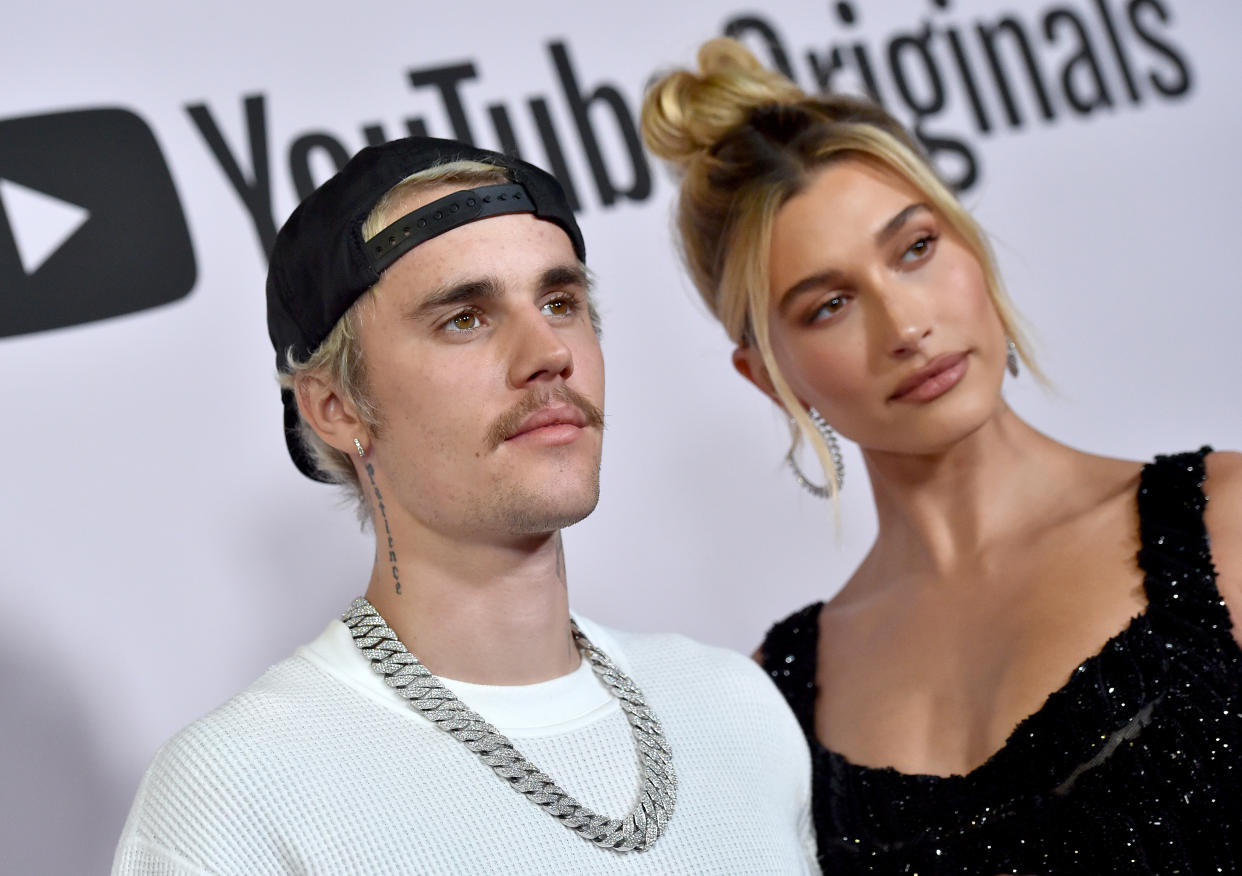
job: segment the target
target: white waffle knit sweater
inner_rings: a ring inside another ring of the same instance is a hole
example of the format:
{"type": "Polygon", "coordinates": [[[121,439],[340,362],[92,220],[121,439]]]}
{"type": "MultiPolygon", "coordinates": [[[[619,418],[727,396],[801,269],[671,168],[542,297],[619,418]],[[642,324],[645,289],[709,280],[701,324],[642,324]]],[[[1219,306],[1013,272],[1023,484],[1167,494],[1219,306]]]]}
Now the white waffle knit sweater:
{"type": "MultiPolygon", "coordinates": [[[[760,669],[744,656],[672,635],[639,635],[612,631],[578,617],[584,632],[637,682],[660,719],[671,747],[679,783],[676,809],[666,833],[645,853],[621,853],[594,847],[503,783],[479,758],[413,710],[375,675],[339,620],[219,709],[186,728],[160,750],[141,783],[115,857],[113,874],[503,874],[817,874],[809,805],[809,755],[801,731],[783,700],[760,669]]],[[[584,805],[613,818],[627,813],[637,794],[637,761],[629,726],[616,702],[584,661],[575,673],[545,683],[499,688],[444,680],[464,702],[505,733],[525,756],[584,805]]]]}

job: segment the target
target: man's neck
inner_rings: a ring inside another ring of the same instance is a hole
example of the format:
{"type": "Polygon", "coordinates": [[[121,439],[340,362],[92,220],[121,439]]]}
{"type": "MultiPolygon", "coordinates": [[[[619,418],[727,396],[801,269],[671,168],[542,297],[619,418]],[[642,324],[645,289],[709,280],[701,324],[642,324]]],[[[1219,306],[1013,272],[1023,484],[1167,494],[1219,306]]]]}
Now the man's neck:
{"type": "Polygon", "coordinates": [[[571,635],[563,549],[559,532],[505,540],[461,542],[424,532],[414,545],[405,537],[395,576],[381,523],[378,534],[377,557],[366,595],[408,648],[437,676],[474,683],[498,685],[530,684],[566,675],[578,667],[580,659],[571,635]]]}

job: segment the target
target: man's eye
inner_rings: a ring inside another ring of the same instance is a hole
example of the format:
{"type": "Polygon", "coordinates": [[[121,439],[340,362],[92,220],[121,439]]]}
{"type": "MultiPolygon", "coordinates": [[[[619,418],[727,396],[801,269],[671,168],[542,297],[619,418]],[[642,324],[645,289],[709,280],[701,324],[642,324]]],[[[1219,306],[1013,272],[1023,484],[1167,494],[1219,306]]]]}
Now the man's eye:
{"type": "Polygon", "coordinates": [[[449,320],[448,327],[453,331],[468,331],[473,329],[479,327],[480,323],[477,315],[471,312],[464,312],[453,317],[449,320]]]}
{"type": "Polygon", "coordinates": [[[571,301],[563,298],[550,301],[543,305],[544,312],[553,316],[567,316],[572,312],[573,306],[571,301]]]}

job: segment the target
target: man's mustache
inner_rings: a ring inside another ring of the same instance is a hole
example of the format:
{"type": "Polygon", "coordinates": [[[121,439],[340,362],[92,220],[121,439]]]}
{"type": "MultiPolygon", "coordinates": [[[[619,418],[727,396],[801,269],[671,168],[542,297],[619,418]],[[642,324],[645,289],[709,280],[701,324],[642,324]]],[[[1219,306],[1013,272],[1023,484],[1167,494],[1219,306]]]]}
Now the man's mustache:
{"type": "Polygon", "coordinates": [[[512,408],[497,418],[488,431],[488,443],[494,448],[499,446],[516,432],[530,415],[557,402],[568,404],[577,409],[586,420],[586,425],[602,428],[605,424],[601,409],[580,393],[568,386],[563,384],[551,390],[533,392],[512,408]]]}

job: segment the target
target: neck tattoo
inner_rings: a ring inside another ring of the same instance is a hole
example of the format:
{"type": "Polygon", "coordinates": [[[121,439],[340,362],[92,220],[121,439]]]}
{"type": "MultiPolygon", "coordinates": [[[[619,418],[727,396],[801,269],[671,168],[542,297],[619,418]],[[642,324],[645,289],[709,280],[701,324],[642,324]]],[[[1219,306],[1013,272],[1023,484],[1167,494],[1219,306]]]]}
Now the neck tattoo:
{"type": "Polygon", "coordinates": [[[661,836],[670,821],[676,800],[677,781],[672,762],[672,755],[660,723],[634,682],[591,642],[571,619],[571,631],[581,654],[604,685],[616,697],[629,722],[639,762],[638,798],[629,813],[621,820],[600,816],[579,803],[517,751],[510,740],[462,702],[403,645],[376,609],[364,598],[358,597],[342,617],[358,647],[376,673],[415,710],[476,754],[498,777],[572,831],[593,844],[616,852],[645,851],[661,836]]]}
{"type": "MultiPolygon", "coordinates": [[[[367,463],[365,467],[380,512],[387,541],[388,563],[390,567],[396,594],[401,594],[401,584],[399,574],[399,566],[393,539],[386,514],[386,510],[381,493],[375,481],[373,464],[367,463]]],[[[377,555],[382,556],[383,548],[379,541],[378,526],[376,530],[377,538],[377,555]]]]}

